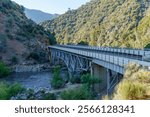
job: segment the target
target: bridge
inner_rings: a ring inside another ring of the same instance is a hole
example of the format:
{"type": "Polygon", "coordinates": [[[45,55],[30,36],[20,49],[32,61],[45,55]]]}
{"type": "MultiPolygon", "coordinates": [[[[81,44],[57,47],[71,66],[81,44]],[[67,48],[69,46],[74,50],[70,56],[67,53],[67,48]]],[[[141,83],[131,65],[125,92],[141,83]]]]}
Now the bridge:
{"type": "Polygon", "coordinates": [[[141,65],[144,68],[148,70],[150,70],[150,50],[131,49],[125,48],[118,48],[102,47],[98,47],[70,45],[58,45],[54,46],[49,46],[48,48],[51,56],[51,60],[53,63],[57,60],[61,59],[65,63],[67,67],[69,72],[73,74],[74,73],[85,71],[88,71],[88,69],[91,73],[91,75],[101,78],[103,81],[103,83],[97,87],[101,90],[107,89],[107,92],[111,91],[114,87],[119,81],[120,77],[121,78],[125,71],[125,66],[132,62],[132,63],[136,63],[141,65]]]}

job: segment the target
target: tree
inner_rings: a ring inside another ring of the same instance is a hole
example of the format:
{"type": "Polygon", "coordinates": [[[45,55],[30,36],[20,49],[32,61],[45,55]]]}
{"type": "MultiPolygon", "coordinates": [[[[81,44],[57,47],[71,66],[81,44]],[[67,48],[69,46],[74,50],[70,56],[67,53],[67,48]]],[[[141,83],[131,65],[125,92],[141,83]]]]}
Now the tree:
{"type": "Polygon", "coordinates": [[[58,89],[63,87],[65,83],[60,74],[60,66],[56,66],[54,69],[53,73],[54,75],[53,76],[53,80],[52,78],[51,84],[54,89],[58,89]]]}

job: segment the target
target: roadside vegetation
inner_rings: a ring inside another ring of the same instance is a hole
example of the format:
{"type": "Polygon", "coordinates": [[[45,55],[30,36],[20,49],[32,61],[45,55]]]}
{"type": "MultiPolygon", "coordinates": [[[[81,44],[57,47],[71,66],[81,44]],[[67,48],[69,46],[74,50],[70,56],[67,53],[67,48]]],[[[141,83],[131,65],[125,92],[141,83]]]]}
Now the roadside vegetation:
{"type": "Polygon", "coordinates": [[[115,92],[113,96],[113,99],[118,100],[133,100],[146,99],[150,99],[150,72],[146,70],[144,70],[141,66],[134,63],[130,63],[127,67],[123,80],[120,82],[116,88],[115,92]]]}

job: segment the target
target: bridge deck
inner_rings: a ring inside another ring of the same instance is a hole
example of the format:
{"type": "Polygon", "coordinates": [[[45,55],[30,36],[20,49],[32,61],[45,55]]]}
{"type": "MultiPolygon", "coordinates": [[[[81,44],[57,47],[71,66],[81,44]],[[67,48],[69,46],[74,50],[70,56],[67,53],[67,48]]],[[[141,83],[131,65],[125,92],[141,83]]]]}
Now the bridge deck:
{"type": "Polygon", "coordinates": [[[101,48],[97,47],[79,46],[64,46],[60,45],[62,46],[49,46],[50,49],[53,49],[66,52],[73,54],[80,55],[78,56],[83,56],[89,58],[95,63],[101,65],[105,67],[113,70],[122,74],[124,73],[124,68],[128,63],[133,62],[142,65],[142,66],[147,68],[150,69],[150,62],[146,61],[143,60],[143,56],[150,55],[150,51],[146,50],[145,51],[143,50],[130,49],[116,48],[101,48]]]}

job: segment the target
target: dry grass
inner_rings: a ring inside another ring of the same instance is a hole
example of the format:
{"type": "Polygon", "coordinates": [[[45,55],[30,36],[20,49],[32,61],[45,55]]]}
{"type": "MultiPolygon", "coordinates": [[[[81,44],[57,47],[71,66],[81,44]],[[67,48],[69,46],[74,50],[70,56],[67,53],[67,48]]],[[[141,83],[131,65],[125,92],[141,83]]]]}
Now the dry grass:
{"type": "MultiPolygon", "coordinates": [[[[115,100],[135,100],[146,99],[150,99],[150,72],[146,70],[142,69],[142,67],[141,66],[134,63],[130,63],[130,64],[126,66],[126,72],[125,72],[123,80],[118,84],[118,87],[117,85],[114,93],[113,96],[114,101],[115,100]]],[[[105,97],[107,97],[106,95],[105,97]]]]}
{"type": "Polygon", "coordinates": [[[121,82],[116,89],[116,93],[114,94],[114,98],[112,99],[123,100],[132,100],[145,99],[147,96],[146,92],[147,88],[146,90],[146,85],[141,84],[138,82],[133,82],[129,80],[125,80],[121,82]]]}

